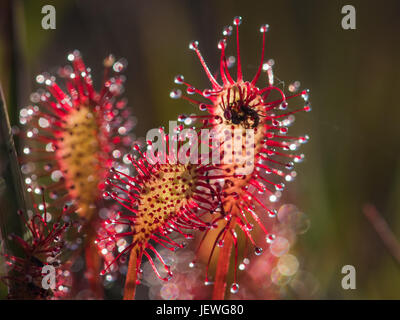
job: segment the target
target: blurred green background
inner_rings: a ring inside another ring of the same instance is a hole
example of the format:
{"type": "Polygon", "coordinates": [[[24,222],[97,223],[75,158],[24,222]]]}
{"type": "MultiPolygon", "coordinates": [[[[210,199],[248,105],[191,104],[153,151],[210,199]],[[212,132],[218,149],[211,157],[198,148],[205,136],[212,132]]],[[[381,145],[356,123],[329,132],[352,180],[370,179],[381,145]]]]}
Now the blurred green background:
{"type": "MultiPolygon", "coordinates": [[[[189,41],[195,39],[200,42],[201,50],[213,71],[218,67],[219,52],[216,46],[224,26],[232,23],[232,17],[242,15],[241,40],[245,75],[248,79],[255,73],[260,56],[261,38],[258,28],[262,24],[267,23],[271,26],[267,38],[266,58],[275,59],[275,74],[287,84],[298,79],[303,87],[311,90],[312,113],[298,114],[296,123],[291,132],[295,134],[308,133],[312,140],[301,149],[306,155],[306,161],[298,167],[298,177],[282,201],[294,203],[311,218],[311,228],[297,243],[297,251],[303,268],[312,273],[320,284],[316,298],[341,299],[400,299],[400,265],[391,255],[363,214],[362,207],[368,203],[374,204],[388,223],[393,233],[400,239],[400,142],[398,94],[400,90],[400,4],[399,0],[367,1],[287,0],[283,1],[255,0],[238,1],[218,0],[123,0],[113,2],[105,0],[58,1],[26,0],[0,0],[0,79],[4,90],[12,124],[16,123],[19,108],[28,104],[30,92],[36,88],[34,78],[40,71],[56,72],[57,66],[65,64],[67,53],[74,49],[80,49],[87,64],[93,70],[95,81],[100,82],[103,58],[110,53],[128,60],[126,95],[135,114],[139,120],[135,134],[143,137],[148,129],[166,124],[180,113],[189,112],[192,107],[183,101],[169,100],[174,76],[182,73],[189,82],[200,88],[206,88],[208,84],[195,55],[188,48],[189,41]],[[343,290],[341,286],[341,268],[346,264],[354,265],[357,272],[357,290],[343,290]],[[343,30],[341,26],[341,7],[350,3],[356,8],[357,30],[343,30]],[[44,4],[53,4],[57,11],[56,30],[43,30],[41,9],[44,4]]],[[[235,54],[233,44],[228,46],[228,54],[235,54]]]]}

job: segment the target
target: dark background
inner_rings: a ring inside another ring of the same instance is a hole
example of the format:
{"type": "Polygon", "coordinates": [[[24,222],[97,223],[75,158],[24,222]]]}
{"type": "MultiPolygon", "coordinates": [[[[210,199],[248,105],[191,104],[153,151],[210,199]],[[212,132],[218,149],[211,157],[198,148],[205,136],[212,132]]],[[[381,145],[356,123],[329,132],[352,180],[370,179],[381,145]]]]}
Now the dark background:
{"type": "MultiPolygon", "coordinates": [[[[290,191],[282,201],[295,204],[311,218],[311,229],[297,242],[297,255],[303,265],[320,282],[317,298],[350,299],[358,298],[379,299],[400,299],[400,265],[390,254],[363,214],[362,207],[368,203],[374,204],[388,223],[394,234],[400,237],[400,141],[398,96],[400,89],[400,1],[329,1],[325,0],[259,1],[171,0],[127,1],[88,0],[82,1],[0,0],[0,78],[6,97],[12,124],[16,123],[19,108],[29,104],[29,93],[36,88],[34,80],[36,74],[44,71],[55,72],[57,66],[66,64],[66,54],[76,48],[80,50],[88,66],[92,68],[95,80],[100,81],[103,58],[110,53],[128,60],[126,95],[134,114],[139,118],[136,134],[143,137],[148,129],[164,125],[192,107],[183,101],[169,100],[169,92],[174,87],[173,76],[182,73],[189,82],[200,88],[208,87],[207,80],[193,52],[188,49],[189,40],[199,40],[202,52],[212,71],[218,67],[219,52],[216,46],[224,26],[232,23],[233,16],[240,15],[244,18],[241,28],[241,50],[245,76],[248,80],[256,71],[261,49],[260,25],[267,22],[270,26],[267,41],[266,58],[275,58],[275,74],[287,84],[294,80],[300,80],[303,88],[311,89],[312,113],[298,114],[293,133],[308,133],[312,140],[301,149],[306,155],[306,161],[298,167],[298,180],[289,186],[290,191]],[[56,30],[42,30],[41,25],[41,7],[46,4],[53,4],[58,12],[56,30]],[[341,267],[347,264],[354,265],[357,271],[357,290],[346,290],[341,289],[341,267]],[[341,9],[346,3],[356,7],[357,30],[343,30],[341,26],[341,9]]],[[[233,44],[228,47],[228,53],[234,54],[233,44]]]]}

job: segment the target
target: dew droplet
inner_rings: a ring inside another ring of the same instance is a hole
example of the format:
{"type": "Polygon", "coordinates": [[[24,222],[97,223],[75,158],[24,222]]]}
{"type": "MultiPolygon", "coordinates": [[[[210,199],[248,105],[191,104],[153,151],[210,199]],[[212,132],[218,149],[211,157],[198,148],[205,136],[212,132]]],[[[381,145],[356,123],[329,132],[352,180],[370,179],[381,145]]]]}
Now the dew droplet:
{"type": "Polygon", "coordinates": [[[278,199],[276,195],[272,195],[269,197],[269,201],[272,202],[276,202],[278,199]]]}
{"type": "Polygon", "coordinates": [[[223,50],[221,49],[225,49],[226,45],[226,41],[224,40],[220,40],[218,43],[218,49],[223,50]]]}
{"type": "Polygon", "coordinates": [[[175,89],[170,92],[170,97],[173,99],[177,99],[181,98],[182,93],[181,90],[177,89],[175,89]]]}
{"type": "Polygon", "coordinates": [[[227,26],[223,28],[222,34],[226,37],[231,35],[232,34],[232,30],[233,30],[232,26],[227,26]]]}
{"type": "Polygon", "coordinates": [[[289,162],[285,165],[286,169],[290,170],[294,168],[294,163],[293,162],[289,162]]]}
{"type": "Polygon", "coordinates": [[[308,101],[309,97],[309,89],[307,89],[303,91],[301,95],[304,100],[304,101],[308,101]]]}
{"type": "Polygon", "coordinates": [[[299,154],[301,155],[296,155],[294,158],[294,162],[299,163],[303,161],[305,157],[304,154],[299,154]]]}
{"type": "Polygon", "coordinates": [[[239,284],[235,283],[232,284],[230,289],[231,293],[236,294],[238,292],[239,288],[239,284]]]}
{"type": "Polygon", "coordinates": [[[256,247],[255,250],[255,255],[259,256],[260,255],[263,253],[263,249],[260,247],[256,247]]]}
{"type": "Polygon", "coordinates": [[[266,237],[266,242],[269,243],[273,243],[276,237],[274,234],[268,234],[266,237]]]}
{"type": "Polygon", "coordinates": [[[306,104],[304,107],[304,111],[309,112],[312,110],[310,103],[306,104]]]}
{"type": "Polygon", "coordinates": [[[280,108],[282,110],[286,110],[288,106],[288,103],[285,101],[283,101],[280,105],[279,109],[280,108]]]}
{"type": "Polygon", "coordinates": [[[125,69],[126,64],[124,60],[115,62],[113,66],[113,70],[118,73],[119,72],[123,71],[124,67],[125,69]]]}
{"type": "Polygon", "coordinates": [[[194,50],[198,49],[198,45],[199,45],[198,41],[191,41],[189,44],[189,49],[194,50]]]}
{"type": "Polygon", "coordinates": [[[237,26],[241,25],[242,21],[242,17],[241,16],[237,16],[233,19],[233,23],[236,27],[237,26]]]}
{"type": "Polygon", "coordinates": [[[174,82],[177,84],[183,84],[184,80],[184,76],[182,75],[178,75],[174,78],[174,82]]]}
{"type": "Polygon", "coordinates": [[[277,215],[277,211],[276,209],[272,209],[268,211],[268,216],[271,218],[275,218],[277,215]]]}
{"type": "Polygon", "coordinates": [[[265,24],[260,27],[260,32],[264,33],[268,31],[269,29],[269,25],[267,24],[265,24]]]}
{"type": "Polygon", "coordinates": [[[206,111],[207,109],[207,105],[203,103],[200,103],[199,106],[199,110],[202,111],[206,111]]]}
{"type": "Polygon", "coordinates": [[[203,92],[203,96],[206,98],[210,97],[212,93],[213,92],[209,89],[205,89],[203,92]]]}
{"type": "Polygon", "coordinates": [[[189,95],[190,93],[190,95],[195,94],[196,90],[194,87],[188,87],[186,91],[189,95]]]}
{"type": "Polygon", "coordinates": [[[310,136],[306,135],[302,137],[299,137],[299,142],[305,144],[303,143],[307,143],[309,139],[309,137],[310,136]]]}

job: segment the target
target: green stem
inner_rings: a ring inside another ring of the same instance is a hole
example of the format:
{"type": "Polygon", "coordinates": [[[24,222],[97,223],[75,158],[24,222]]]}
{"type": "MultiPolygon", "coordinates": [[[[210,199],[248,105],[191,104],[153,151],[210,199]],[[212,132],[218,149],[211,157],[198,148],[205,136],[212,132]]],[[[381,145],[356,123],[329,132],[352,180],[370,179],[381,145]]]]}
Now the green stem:
{"type": "Polygon", "coordinates": [[[5,101],[2,89],[0,83],[0,171],[0,234],[3,241],[2,246],[2,250],[6,250],[15,253],[19,252],[18,247],[8,240],[9,233],[21,233],[21,227],[20,220],[16,218],[16,213],[18,209],[26,211],[26,200],[23,185],[23,181],[12,133],[5,101]]]}

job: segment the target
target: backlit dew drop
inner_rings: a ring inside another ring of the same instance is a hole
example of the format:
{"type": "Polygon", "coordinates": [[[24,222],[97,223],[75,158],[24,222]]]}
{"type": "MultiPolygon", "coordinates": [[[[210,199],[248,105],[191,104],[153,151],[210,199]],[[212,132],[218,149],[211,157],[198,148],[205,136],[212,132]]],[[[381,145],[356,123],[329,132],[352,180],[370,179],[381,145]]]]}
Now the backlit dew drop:
{"type": "Polygon", "coordinates": [[[274,234],[268,234],[266,237],[266,242],[271,244],[272,243],[273,243],[276,237],[274,234]]]}
{"type": "Polygon", "coordinates": [[[309,103],[307,103],[304,107],[304,111],[309,112],[313,109],[311,109],[311,104],[309,103]]]}
{"type": "Polygon", "coordinates": [[[236,27],[237,26],[241,25],[242,21],[242,17],[241,16],[237,16],[233,19],[233,23],[236,27]]]}
{"type": "Polygon", "coordinates": [[[309,98],[309,89],[307,89],[303,91],[301,95],[304,100],[305,101],[307,102],[309,98]]]}
{"type": "Polygon", "coordinates": [[[239,284],[235,283],[234,282],[231,286],[230,291],[231,293],[236,294],[239,290],[239,284]]]}
{"type": "Polygon", "coordinates": [[[280,104],[279,109],[282,110],[286,110],[288,107],[288,103],[285,101],[284,101],[280,104]]]}
{"type": "Polygon", "coordinates": [[[179,99],[182,95],[182,94],[181,90],[177,89],[176,90],[172,90],[170,93],[170,97],[173,99],[179,99]]]}
{"type": "Polygon", "coordinates": [[[123,59],[118,61],[113,64],[113,69],[115,72],[119,72],[123,71],[126,67],[127,65],[127,61],[123,59]]]}
{"type": "Polygon", "coordinates": [[[207,105],[203,103],[204,104],[200,104],[199,106],[199,110],[202,111],[206,111],[207,109],[207,105]]]}
{"type": "Polygon", "coordinates": [[[263,253],[263,249],[260,247],[256,247],[254,253],[255,251],[255,255],[259,256],[260,255],[263,253]]]}
{"type": "Polygon", "coordinates": [[[307,143],[309,140],[309,136],[307,135],[304,136],[299,138],[299,142],[302,143],[307,143]]]}
{"type": "Polygon", "coordinates": [[[188,87],[187,89],[187,93],[191,95],[196,93],[196,89],[193,87],[188,87]]]}
{"type": "Polygon", "coordinates": [[[265,24],[260,27],[260,32],[262,32],[263,33],[268,31],[269,29],[269,25],[267,24],[265,24]]]}
{"type": "Polygon", "coordinates": [[[189,49],[194,50],[196,50],[197,49],[199,44],[198,41],[191,41],[189,44],[189,49]]]}
{"type": "Polygon", "coordinates": [[[276,202],[278,198],[277,197],[277,196],[273,194],[273,195],[270,196],[269,199],[270,202],[276,202]]]}
{"type": "Polygon", "coordinates": [[[277,211],[276,209],[272,209],[268,211],[268,216],[271,218],[275,218],[277,215],[277,211]]]}
{"type": "Polygon", "coordinates": [[[217,49],[224,50],[226,47],[226,41],[224,40],[220,40],[218,43],[217,47],[219,48],[217,49]]]}
{"type": "Polygon", "coordinates": [[[223,30],[222,34],[226,37],[230,36],[232,34],[232,30],[233,30],[232,26],[227,26],[223,28],[223,30]]]}
{"type": "Polygon", "coordinates": [[[177,84],[183,84],[184,80],[184,76],[182,75],[178,75],[174,78],[174,82],[177,84]]]}

